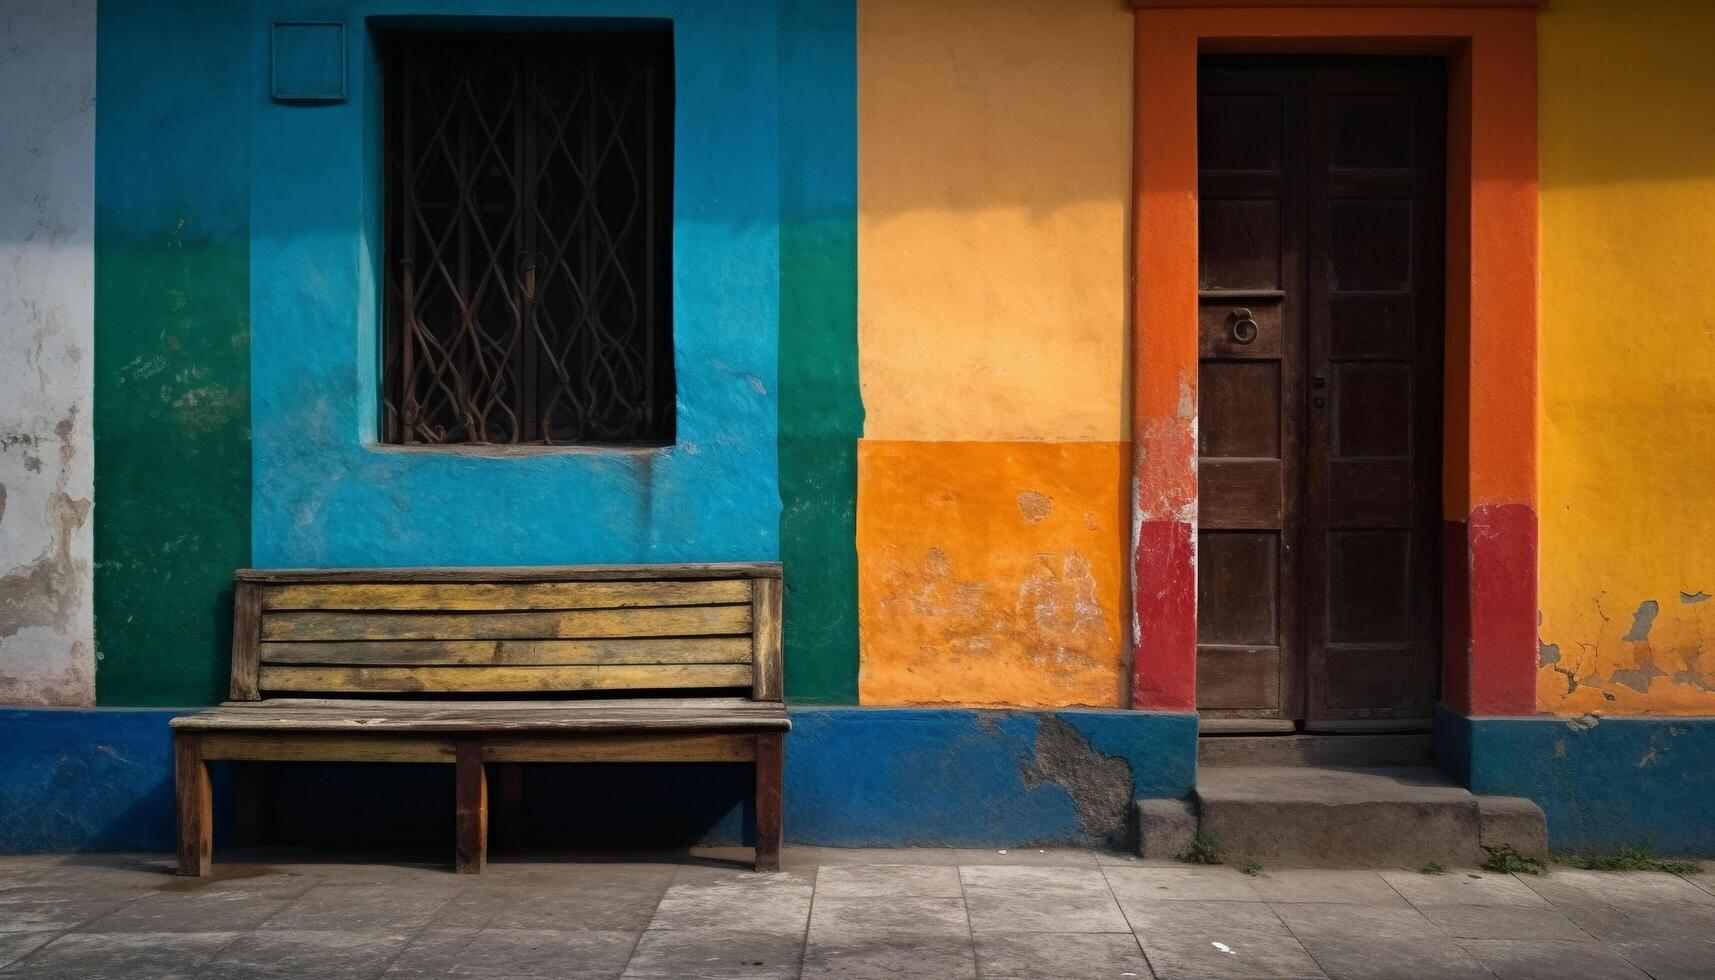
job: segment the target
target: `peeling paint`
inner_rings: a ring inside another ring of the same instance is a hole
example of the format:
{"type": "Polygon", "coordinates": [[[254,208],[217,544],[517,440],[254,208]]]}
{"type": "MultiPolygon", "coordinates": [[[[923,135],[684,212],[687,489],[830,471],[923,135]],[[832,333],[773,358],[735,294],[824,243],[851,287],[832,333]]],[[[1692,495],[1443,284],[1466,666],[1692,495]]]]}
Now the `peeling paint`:
{"type": "Polygon", "coordinates": [[[1043,715],[1037,731],[1034,756],[1021,772],[1026,788],[1047,784],[1063,787],[1071,797],[1085,835],[1102,841],[1113,847],[1124,848],[1128,842],[1127,812],[1132,799],[1133,773],[1130,765],[1124,758],[1097,753],[1079,731],[1066,721],[1054,715],[1043,715]]]}
{"type": "Polygon", "coordinates": [[[1681,591],[1680,596],[1681,604],[1697,604],[1705,602],[1710,599],[1710,594],[1703,591],[1699,591],[1695,593],[1690,593],[1681,591]]]}
{"type": "Polygon", "coordinates": [[[1654,599],[1638,599],[1623,634],[1608,610],[1616,601],[1604,590],[1571,616],[1545,617],[1539,642],[1539,703],[1564,715],[1602,705],[1604,710],[1643,714],[1695,713],[1715,710],[1715,688],[1702,663],[1715,623],[1715,606],[1684,600],[1698,593],[1679,592],[1682,601],[1665,607],[1654,599]]]}
{"type": "Polygon", "coordinates": [[[1559,644],[1541,642],[1540,638],[1538,643],[1539,651],[1539,667],[1559,663],[1561,659],[1559,644]]]}
{"type": "Polygon", "coordinates": [[[1627,633],[1622,639],[1627,642],[1647,642],[1654,622],[1659,613],[1659,603],[1654,600],[1646,600],[1639,605],[1634,615],[1631,627],[1627,633]]]}
{"type": "Polygon", "coordinates": [[[1051,515],[1053,505],[1052,498],[1032,490],[1024,490],[1019,493],[1017,499],[1018,509],[1026,521],[1032,524],[1040,523],[1051,515]]]}
{"type": "Polygon", "coordinates": [[[0,577],[0,640],[31,627],[65,628],[72,618],[76,607],[87,598],[85,583],[89,570],[87,562],[72,555],[72,543],[86,521],[90,508],[89,500],[75,500],[57,492],[52,498],[50,519],[55,527],[51,549],[25,565],[17,566],[0,577]]]}
{"type": "Polygon", "coordinates": [[[1653,680],[1657,677],[1666,676],[1665,672],[1661,670],[1652,663],[1647,663],[1636,669],[1614,670],[1610,676],[1610,682],[1624,685],[1642,693],[1648,693],[1653,680]]]}
{"type": "Polygon", "coordinates": [[[6,271],[0,283],[0,516],[6,523],[0,538],[0,702],[34,705],[83,705],[93,702],[92,532],[88,525],[93,476],[89,426],[92,368],[81,352],[92,348],[93,304],[95,2],[68,0],[0,16],[9,36],[0,63],[0,130],[0,175],[0,268],[6,271]]]}

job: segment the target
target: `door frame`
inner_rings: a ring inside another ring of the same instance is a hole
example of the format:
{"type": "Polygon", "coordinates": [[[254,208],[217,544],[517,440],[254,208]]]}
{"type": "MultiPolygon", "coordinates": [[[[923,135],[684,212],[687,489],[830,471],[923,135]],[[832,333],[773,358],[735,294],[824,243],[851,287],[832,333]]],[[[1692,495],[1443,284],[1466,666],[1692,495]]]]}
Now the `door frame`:
{"type": "Polygon", "coordinates": [[[1132,0],[1135,10],[1132,352],[1133,526],[1131,557],[1133,593],[1132,708],[1194,712],[1196,701],[1197,376],[1197,67],[1199,53],[1438,55],[1448,65],[1442,563],[1443,584],[1442,705],[1466,715],[1532,714],[1536,710],[1538,217],[1536,0],[1321,0],[1312,4],[1273,0],[1132,0]]]}

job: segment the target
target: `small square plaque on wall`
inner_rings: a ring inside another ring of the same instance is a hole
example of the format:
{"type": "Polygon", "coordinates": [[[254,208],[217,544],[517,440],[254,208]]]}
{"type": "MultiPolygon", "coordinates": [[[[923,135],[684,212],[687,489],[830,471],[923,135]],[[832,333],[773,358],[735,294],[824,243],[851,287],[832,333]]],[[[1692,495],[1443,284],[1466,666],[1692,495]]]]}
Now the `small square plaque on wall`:
{"type": "Polygon", "coordinates": [[[341,21],[277,21],[272,26],[272,65],[271,88],[273,101],[292,104],[320,104],[345,102],[346,96],[345,24],[341,21]]]}

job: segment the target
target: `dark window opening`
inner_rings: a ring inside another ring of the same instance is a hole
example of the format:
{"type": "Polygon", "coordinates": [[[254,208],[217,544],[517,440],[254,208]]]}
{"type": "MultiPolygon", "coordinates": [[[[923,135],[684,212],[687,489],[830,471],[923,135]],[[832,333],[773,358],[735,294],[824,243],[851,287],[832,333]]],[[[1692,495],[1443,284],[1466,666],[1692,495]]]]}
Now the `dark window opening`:
{"type": "Polygon", "coordinates": [[[673,441],[675,393],[672,351],[671,208],[674,83],[670,35],[593,33],[528,36],[405,34],[384,37],[386,184],[382,439],[389,444],[651,445],[673,441]]]}

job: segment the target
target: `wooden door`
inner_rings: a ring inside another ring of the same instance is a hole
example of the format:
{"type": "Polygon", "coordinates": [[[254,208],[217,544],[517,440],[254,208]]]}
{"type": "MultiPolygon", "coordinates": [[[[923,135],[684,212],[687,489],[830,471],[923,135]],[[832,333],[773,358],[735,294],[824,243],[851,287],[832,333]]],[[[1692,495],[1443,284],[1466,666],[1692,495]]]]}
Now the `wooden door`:
{"type": "Polygon", "coordinates": [[[1198,685],[1203,716],[1260,726],[1357,727],[1427,719],[1437,695],[1438,560],[1445,83],[1440,63],[1415,59],[1380,62],[1209,58],[1202,67],[1199,97],[1200,319],[1198,685]]]}

